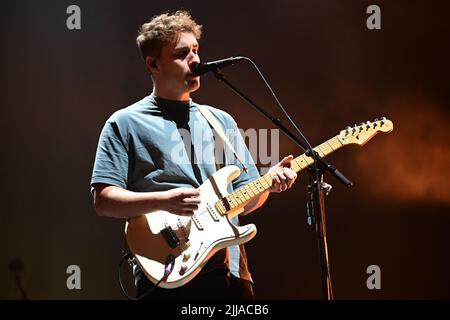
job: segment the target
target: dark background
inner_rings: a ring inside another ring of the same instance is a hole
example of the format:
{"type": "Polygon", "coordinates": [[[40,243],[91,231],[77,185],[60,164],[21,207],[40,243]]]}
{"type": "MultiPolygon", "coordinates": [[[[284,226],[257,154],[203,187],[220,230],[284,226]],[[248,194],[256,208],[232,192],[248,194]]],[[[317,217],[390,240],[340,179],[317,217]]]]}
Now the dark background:
{"type": "MultiPolygon", "coordinates": [[[[20,295],[8,266],[10,259],[19,258],[24,262],[24,282],[30,299],[76,299],[123,298],[117,282],[117,267],[123,240],[123,221],[97,217],[93,208],[89,184],[98,137],[105,120],[116,110],[135,102],[151,92],[151,82],[135,45],[136,30],[152,16],[167,10],[188,9],[205,28],[201,43],[201,57],[206,61],[237,55],[249,56],[258,64],[286,108],[314,145],[331,138],[346,126],[384,116],[392,120],[395,128],[391,134],[379,134],[363,148],[351,147],[342,149],[328,158],[355,183],[354,187],[348,190],[328,175],[325,179],[335,187],[326,201],[328,240],[335,299],[450,299],[450,263],[448,245],[450,239],[449,102],[449,1],[213,1],[45,1],[1,1],[1,115],[0,120],[2,196],[1,211],[0,298],[19,299],[20,295]],[[81,7],[81,30],[71,31],[66,28],[66,9],[71,3],[81,7]],[[372,4],[380,5],[382,30],[366,29],[366,8],[372,4]],[[81,290],[68,290],[66,268],[73,263],[81,268],[81,290]],[[366,269],[370,264],[381,267],[381,290],[368,290],[366,269]]],[[[303,172],[294,188],[288,192],[271,196],[264,207],[242,220],[257,224],[258,234],[247,246],[257,297],[263,299],[321,299],[320,272],[315,233],[305,222],[305,207],[307,174],[303,172]]],[[[192,97],[197,101],[221,107],[234,116],[242,128],[272,128],[268,122],[209,75],[202,78],[202,89],[192,97]]],[[[247,63],[224,70],[227,77],[271,112],[279,113],[254,71],[247,63]]],[[[287,138],[281,135],[280,156],[301,153],[287,138]]]]}

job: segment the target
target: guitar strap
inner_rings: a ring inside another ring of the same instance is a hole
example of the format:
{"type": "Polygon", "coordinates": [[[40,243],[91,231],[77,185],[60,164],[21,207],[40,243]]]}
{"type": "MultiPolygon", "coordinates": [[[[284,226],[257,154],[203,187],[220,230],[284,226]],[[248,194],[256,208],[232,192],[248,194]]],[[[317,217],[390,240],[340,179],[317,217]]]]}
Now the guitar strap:
{"type": "Polygon", "coordinates": [[[245,165],[242,159],[237,153],[225,133],[222,126],[217,119],[206,106],[201,105],[197,105],[198,108],[201,113],[211,126],[217,133],[222,140],[233,153],[235,158],[236,158],[241,165],[243,170],[243,171],[248,172],[248,168],[245,165]]]}

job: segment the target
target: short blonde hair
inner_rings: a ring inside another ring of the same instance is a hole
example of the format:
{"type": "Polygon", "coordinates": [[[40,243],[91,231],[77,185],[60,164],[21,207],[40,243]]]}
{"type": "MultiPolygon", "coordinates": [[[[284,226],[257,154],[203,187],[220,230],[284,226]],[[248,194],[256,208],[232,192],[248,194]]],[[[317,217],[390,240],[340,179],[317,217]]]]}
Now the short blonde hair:
{"type": "Polygon", "coordinates": [[[199,41],[202,31],[202,26],[196,23],[191,16],[189,12],[180,10],[173,13],[166,13],[155,16],[147,23],[143,24],[140,29],[136,41],[139,48],[144,59],[144,61],[148,55],[157,59],[160,55],[162,47],[171,42],[176,41],[176,37],[183,32],[191,32],[199,41]]]}

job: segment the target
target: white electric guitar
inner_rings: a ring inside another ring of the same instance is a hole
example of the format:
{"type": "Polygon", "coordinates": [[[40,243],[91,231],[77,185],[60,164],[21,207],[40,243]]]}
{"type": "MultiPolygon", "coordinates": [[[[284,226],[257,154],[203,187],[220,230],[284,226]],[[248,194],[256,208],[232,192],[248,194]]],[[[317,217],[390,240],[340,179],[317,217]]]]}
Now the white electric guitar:
{"type": "MultiPolygon", "coordinates": [[[[195,277],[213,254],[222,248],[247,242],[255,236],[257,231],[255,225],[235,226],[229,219],[243,212],[245,206],[250,200],[271,188],[273,181],[272,177],[267,174],[230,194],[227,193],[227,185],[240,175],[240,169],[236,166],[228,166],[219,170],[199,187],[201,203],[192,216],[183,216],[164,211],[156,211],[129,219],[125,229],[128,246],[145,274],[152,282],[164,288],[174,288],[184,285],[195,277]]],[[[320,156],[324,157],[342,147],[351,144],[363,145],[379,132],[389,132],[393,130],[393,123],[389,120],[383,118],[372,122],[368,122],[342,130],[340,134],[314,148],[320,156]]],[[[304,154],[291,161],[291,169],[298,172],[308,167],[314,160],[304,154]]]]}

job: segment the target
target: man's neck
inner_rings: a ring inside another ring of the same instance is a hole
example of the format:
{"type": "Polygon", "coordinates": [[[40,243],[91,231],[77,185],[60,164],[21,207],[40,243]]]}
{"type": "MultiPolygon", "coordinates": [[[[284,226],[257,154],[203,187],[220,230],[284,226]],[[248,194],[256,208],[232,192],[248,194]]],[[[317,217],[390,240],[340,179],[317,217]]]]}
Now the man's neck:
{"type": "Polygon", "coordinates": [[[167,92],[162,92],[162,91],[155,88],[154,88],[152,92],[153,95],[157,97],[169,100],[171,100],[183,102],[189,101],[190,97],[190,93],[189,92],[185,92],[180,94],[178,94],[167,92]]]}

